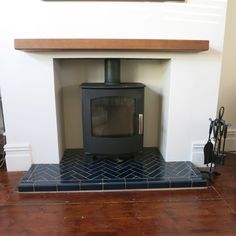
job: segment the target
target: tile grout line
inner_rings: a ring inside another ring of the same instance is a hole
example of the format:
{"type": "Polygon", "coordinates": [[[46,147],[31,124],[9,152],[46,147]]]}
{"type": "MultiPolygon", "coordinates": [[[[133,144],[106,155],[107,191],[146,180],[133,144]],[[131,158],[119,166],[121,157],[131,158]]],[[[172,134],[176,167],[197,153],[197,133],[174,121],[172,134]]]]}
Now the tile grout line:
{"type": "Polygon", "coordinates": [[[222,195],[222,194],[219,193],[215,187],[216,186],[211,186],[217,194],[221,200],[224,200],[222,201],[226,204],[233,214],[236,214],[236,211],[232,208],[228,202],[222,195]]]}

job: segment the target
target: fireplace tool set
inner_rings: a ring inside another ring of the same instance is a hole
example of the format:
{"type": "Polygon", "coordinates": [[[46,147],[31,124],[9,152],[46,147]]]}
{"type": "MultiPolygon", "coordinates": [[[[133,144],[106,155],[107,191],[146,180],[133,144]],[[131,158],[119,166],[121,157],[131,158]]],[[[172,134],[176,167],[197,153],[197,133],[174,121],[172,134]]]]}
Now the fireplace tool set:
{"type": "Polygon", "coordinates": [[[224,107],[222,105],[219,110],[218,118],[214,119],[213,121],[210,117],[210,120],[209,133],[208,140],[204,147],[204,162],[207,166],[207,170],[201,171],[203,173],[207,173],[209,176],[209,180],[213,182],[215,176],[220,175],[220,173],[216,171],[216,167],[218,164],[223,165],[224,165],[225,157],[226,157],[225,150],[225,146],[227,134],[227,130],[230,125],[231,124],[226,124],[225,120],[223,120],[224,111],[224,107]]]}

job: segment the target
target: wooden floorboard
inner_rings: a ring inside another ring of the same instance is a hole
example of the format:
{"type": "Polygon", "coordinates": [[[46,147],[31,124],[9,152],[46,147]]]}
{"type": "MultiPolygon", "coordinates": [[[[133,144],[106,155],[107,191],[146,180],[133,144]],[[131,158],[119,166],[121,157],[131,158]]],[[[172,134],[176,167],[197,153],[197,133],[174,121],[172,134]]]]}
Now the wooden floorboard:
{"type": "Polygon", "coordinates": [[[16,187],[19,180],[23,175],[23,172],[14,172],[8,173],[2,169],[0,172],[0,235],[70,235],[93,236],[111,236],[168,235],[236,235],[236,154],[228,154],[225,165],[217,168],[222,174],[218,177],[213,185],[206,189],[153,191],[104,192],[50,193],[36,193],[30,194],[17,192],[16,187]]]}

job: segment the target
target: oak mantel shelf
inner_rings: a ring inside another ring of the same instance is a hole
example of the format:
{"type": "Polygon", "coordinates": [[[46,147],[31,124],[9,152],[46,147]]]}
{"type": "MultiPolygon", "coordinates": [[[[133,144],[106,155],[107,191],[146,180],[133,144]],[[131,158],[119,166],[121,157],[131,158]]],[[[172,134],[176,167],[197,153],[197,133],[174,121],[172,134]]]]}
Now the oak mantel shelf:
{"type": "Polygon", "coordinates": [[[207,51],[209,48],[209,40],[194,40],[160,39],[14,39],[14,46],[16,50],[39,52],[62,51],[101,51],[144,51],[177,52],[196,52],[207,51]]]}

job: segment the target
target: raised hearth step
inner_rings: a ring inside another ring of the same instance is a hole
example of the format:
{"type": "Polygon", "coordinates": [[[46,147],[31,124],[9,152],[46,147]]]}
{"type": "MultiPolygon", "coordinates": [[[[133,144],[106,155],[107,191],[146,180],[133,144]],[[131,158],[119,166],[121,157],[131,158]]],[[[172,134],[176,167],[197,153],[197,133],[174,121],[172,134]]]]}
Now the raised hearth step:
{"type": "Polygon", "coordinates": [[[145,189],[182,188],[207,187],[207,181],[197,168],[190,162],[178,161],[180,162],[165,162],[158,150],[153,148],[145,148],[143,153],[132,158],[100,158],[94,159],[85,155],[81,149],[70,149],[66,150],[63,158],[60,164],[34,164],[19,182],[18,187],[19,192],[37,192],[60,191],[105,191],[114,190],[145,189]]]}

